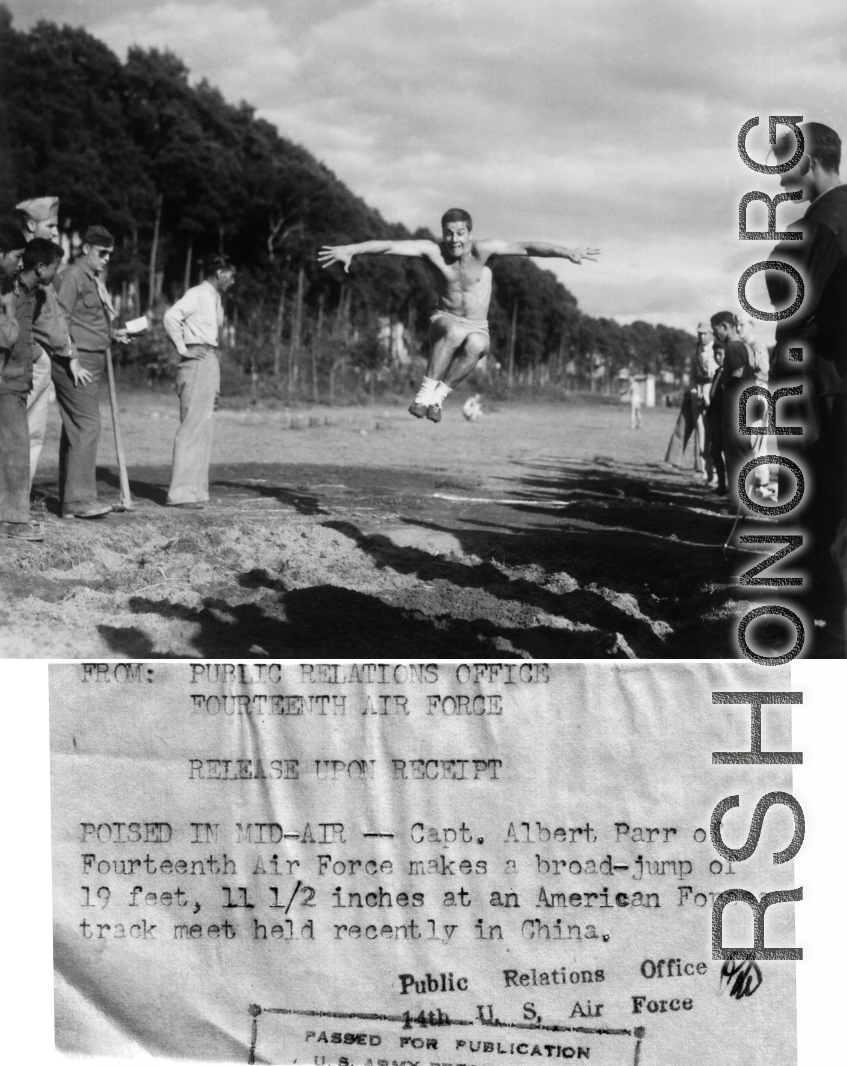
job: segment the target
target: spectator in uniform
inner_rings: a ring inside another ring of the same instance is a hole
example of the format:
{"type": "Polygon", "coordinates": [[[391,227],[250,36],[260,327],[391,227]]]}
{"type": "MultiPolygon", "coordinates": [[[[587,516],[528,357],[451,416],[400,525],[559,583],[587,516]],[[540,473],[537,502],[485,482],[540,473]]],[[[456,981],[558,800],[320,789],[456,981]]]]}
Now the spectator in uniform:
{"type": "Polygon", "coordinates": [[[43,531],[40,526],[31,524],[29,516],[29,434],[27,420],[27,399],[32,383],[32,321],[38,282],[34,272],[29,271],[19,284],[26,240],[22,232],[11,223],[3,222],[0,226],[0,536],[21,541],[43,541],[43,531]]]}
{"type": "Polygon", "coordinates": [[[103,226],[93,225],[85,232],[81,257],[67,267],[59,276],[57,287],[59,305],[68,323],[74,354],[72,359],[53,358],[53,378],[62,419],[59,482],[62,516],[88,519],[101,518],[113,509],[97,500],[96,461],[100,430],[99,388],[106,366],[107,353],[113,340],[128,344],[126,329],[113,329],[115,312],[104,282],[104,276],[114,248],[114,237],[103,226]]]}
{"type": "Polygon", "coordinates": [[[724,350],[722,345],[715,344],[712,353],[715,368],[710,384],[704,416],[704,430],[706,454],[715,478],[714,491],[718,496],[726,496],[728,491],[726,481],[726,470],[723,452],[723,421],[721,384],[723,376],[723,368],[724,350]]]}
{"type": "Polygon", "coordinates": [[[702,474],[706,483],[711,482],[713,471],[710,457],[706,447],[704,414],[708,402],[706,394],[711,377],[715,368],[712,353],[712,332],[708,323],[702,321],[698,326],[698,340],[689,365],[688,374],[689,380],[687,389],[683,396],[679,415],[666,451],[665,462],[680,466],[689,440],[693,435],[694,441],[694,471],[702,474]]]}
{"type": "MultiPolygon", "coordinates": [[[[33,382],[26,406],[30,439],[30,484],[34,478],[47,427],[52,370],[51,357],[67,360],[71,358],[70,339],[67,324],[59,307],[55,288],[51,285],[43,288],[39,295],[39,306],[33,324],[33,382]]],[[[58,221],[59,201],[57,197],[47,196],[22,201],[15,207],[15,219],[27,240],[46,239],[58,245],[59,237],[58,221]]]]}
{"type": "Polygon", "coordinates": [[[746,348],[738,334],[737,318],[732,312],[723,311],[711,316],[711,321],[715,342],[724,347],[724,357],[718,389],[720,397],[723,457],[726,466],[727,492],[733,505],[738,505],[738,475],[743,466],[753,457],[752,438],[740,433],[738,422],[739,400],[741,392],[753,382],[754,376],[746,348]]]}

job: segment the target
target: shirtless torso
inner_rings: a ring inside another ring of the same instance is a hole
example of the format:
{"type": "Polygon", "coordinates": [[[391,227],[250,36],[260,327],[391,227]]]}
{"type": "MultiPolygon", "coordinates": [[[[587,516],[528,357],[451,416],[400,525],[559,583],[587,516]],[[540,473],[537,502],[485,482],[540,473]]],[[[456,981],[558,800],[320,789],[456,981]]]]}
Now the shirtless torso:
{"type": "Polygon", "coordinates": [[[491,253],[486,250],[487,241],[473,241],[466,253],[459,259],[452,258],[444,243],[426,242],[431,246],[425,250],[424,256],[439,293],[439,308],[461,318],[486,321],[492,293],[492,270],[486,263],[491,253]]]}

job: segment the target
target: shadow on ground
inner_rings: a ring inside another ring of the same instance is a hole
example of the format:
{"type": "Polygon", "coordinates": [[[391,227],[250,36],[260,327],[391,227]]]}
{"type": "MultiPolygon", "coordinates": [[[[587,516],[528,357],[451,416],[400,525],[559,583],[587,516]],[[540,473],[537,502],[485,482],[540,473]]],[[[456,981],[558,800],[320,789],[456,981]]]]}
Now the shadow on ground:
{"type": "MultiPolygon", "coordinates": [[[[762,556],[749,555],[727,562],[722,547],[734,520],[720,499],[707,497],[691,477],[656,464],[625,463],[600,457],[578,464],[543,458],[485,486],[413,471],[351,467],[240,465],[213,474],[213,501],[264,501],[274,506],[254,533],[278,548],[277,557],[246,569],[233,569],[193,604],[178,603],[165,586],[160,597],[129,596],[125,605],[136,621],[130,625],[100,622],[98,632],[115,654],[134,658],[179,655],[254,657],[594,657],[709,658],[738,657],[735,640],[738,618],[758,601],[734,579],[762,556]],[[164,651],[149,637],[148,625],[191,635],[174,638],[164,651]],[[286,536],[295,515],[300,533],[286,536]]],[[[778,625],[761,629],[759,651],[772,655],[791,646],[794,634],[778,625]]],[[[816,654],[841,655],[839,639],[828,630],[816,632],[816,654]]],[[[134,476],[140,495],[157,503],[160,481],[134,476]]],[[[773,530],[772,524],[746,522],[745,532],[773,530]]],[[[232,507],[225,521],[237,521],[237,507],[232,507]]]]}

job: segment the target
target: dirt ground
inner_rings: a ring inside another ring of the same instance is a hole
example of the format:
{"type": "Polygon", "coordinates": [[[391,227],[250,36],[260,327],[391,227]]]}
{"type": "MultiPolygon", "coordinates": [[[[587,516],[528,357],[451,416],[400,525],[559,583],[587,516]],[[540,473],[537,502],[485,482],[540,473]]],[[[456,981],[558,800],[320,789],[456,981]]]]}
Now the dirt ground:
{"type": "MultiPolygon", "coordinates": [[[[647,410],[642,431],[629,430],[629,408],[571,403],[544,406],[488,404],[481,422],[467,423],[454,399],[440,425],[413,420],[402,405],[289,411],[251,407],[218,411],[209,507],[199,512],[164,508],[177,410],[172,396],[138,393],[121,398],[121,418],[134,510],[95,521],[58,518],[56,489],[59,419],[55,404],[35,488],[34,512],[44,518],[47,540],[42,546],[0,542],[0,654],[9,657],[97,658],[214,657],[401,657],[405,658],[736,657],[737,618],[758,602],[733,581],[740,561],[726,562],[721,549],[733,522],[722,503],[699,488],[691,471],[675,471],[661,462],[677,411],[647,410]]],[[[117,504],[118,476],[108,407],[104,405],[98,476],[101,498],[117,504]]],[[[840,655],[831,638],[815,654],[840,655]]]]}

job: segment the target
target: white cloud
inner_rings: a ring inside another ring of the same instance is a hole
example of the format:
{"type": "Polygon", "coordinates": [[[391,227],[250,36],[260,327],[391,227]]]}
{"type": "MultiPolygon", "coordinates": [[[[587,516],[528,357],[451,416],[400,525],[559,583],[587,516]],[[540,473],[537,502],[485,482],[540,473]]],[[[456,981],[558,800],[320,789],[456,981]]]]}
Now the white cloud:
{"type": "Polygon", "coordinates": [[[702,317],[702,302],[733,295],[737,279],[726,264],[759,254],[737,241],[737,199],[753,187],[774,193],[774,185],[741,165],[735,150],[736,133],[745,119],[759,113],[764,124],[750,136],[751,152],[762,150],[766,114],[805,114],[846,131],[843,84],[847,17],[835,0],[799,7],[791,0],[648,0],[636,5],[623,0],[328,0],[215,0],[199,3],[188,0],[112,0],[107,10],[83,0],[82,7],[99,13],[87,27],[121,53],[130,44],[171,49],[183,57],[195,77],[206,77],[230,99],[247,99],[292,139],[305,145],[355,191],[392,220],[433,227],[445,205],[464,204],[478,217],[482,232],[602,245],[603,265],[578,273],[563,265],[556,272],[593,314],[679,317],[702,317]]]}
{"type": "Polygon", "coordinates": [[[265,5],[258,3],[239,5],[227,0],[211,0],[200,8],[187,0],[178,0],[107,17],[90,28],[122,56],[133,45],[145,48],[167,48],[182,58],[195,77],[205,77],[229,98],[256,102],[257,87],[266,82],[268,75],[285,81],[297,72],[298,59],[282,42],[278,29],[265,5]]]}

